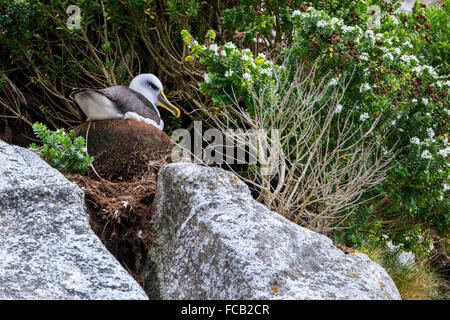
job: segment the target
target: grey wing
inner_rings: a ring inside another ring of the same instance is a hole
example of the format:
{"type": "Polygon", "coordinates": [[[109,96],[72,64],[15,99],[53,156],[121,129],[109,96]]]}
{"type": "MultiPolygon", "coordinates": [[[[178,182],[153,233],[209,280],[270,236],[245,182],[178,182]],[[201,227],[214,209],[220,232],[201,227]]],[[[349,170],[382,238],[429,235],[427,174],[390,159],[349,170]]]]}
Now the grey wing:
{"type": "Polygon", "coordinates": [[[144,95],[125,86],[116,86],[112,87],[98,90],[117,105],[118,109],[125,113],[129,111],[135,112],[142,116],[153,120],[158,124],[160,124],[160,117],[153,103],[147,99],[144,95]]]}

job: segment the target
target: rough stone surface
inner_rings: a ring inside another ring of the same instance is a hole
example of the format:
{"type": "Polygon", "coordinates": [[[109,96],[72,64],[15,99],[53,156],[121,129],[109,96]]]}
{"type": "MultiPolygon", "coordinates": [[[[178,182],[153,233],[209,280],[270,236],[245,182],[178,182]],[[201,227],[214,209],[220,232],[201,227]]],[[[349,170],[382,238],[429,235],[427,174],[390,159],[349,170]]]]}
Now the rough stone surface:
{"type": "Polygon", "coordinates": [[[221,169],[204,167],[186,163],[177,163],[164,166],[158,177],[157,195],[155,199],[154,242],[147,265],[152,274],[145,287],[151,299],[400,299],[399,292],[386,271],[363,254],[345,254],[333,245],[331,239],[297,225],[255,201],[246,185],[234,175],[221,169]]]}
{"type": "Polygon", "coordinates": [[[88,216],[84,210],[83,192],[75,185],[29,150],[7,144],[0,140],[0,299],[147,299],[146,294],[138,284],[108,251],[90,228],[88,216]]]}

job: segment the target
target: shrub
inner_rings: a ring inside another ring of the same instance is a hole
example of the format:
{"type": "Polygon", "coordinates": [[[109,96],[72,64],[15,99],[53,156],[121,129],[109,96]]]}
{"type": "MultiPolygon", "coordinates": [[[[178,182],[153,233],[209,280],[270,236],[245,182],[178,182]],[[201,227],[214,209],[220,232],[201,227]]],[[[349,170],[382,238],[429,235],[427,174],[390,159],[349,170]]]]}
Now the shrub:
{"type": "Polygon", "coordinates": [[[406,264],[400,263],[398,257],[401,251],[393,251],[387,247],[372,243],[364,242],[358,251],[367,254],[373,261],[378,263],[385,269],[392,279],[400,293],[403,300],[417,300],[446,299],[444,291],[442,292],[446,284],[444,278],[431,268],[428,260],[422,259],[414,262],[410,262],[406,264]]]}
{"type": "MultiPolygon", "coordinates": [[[[340,228],[345,219],[361,204],[360,195],[372,189],[385,179],[388,165],[393,155],[381,153],[380,142],[373,142],[372,132],[377,120],[370,131],[366,131],[360,119],[342,117],[340,104],[346,88],[330,87],[326,81],[315,80],[315,66],[310,69],[298,67],[291,78],[287,69],[280,67],[276,70],[267,66],[268,74],[253,80],[245,76],[246,71],[231,68],[236,79],[243,84],[238,88],[243,88],[246,99],[252,105],[247,109],[239,100],[239,95],[233,96],[224,94],[229,104],[212,112],[205,110],[216,127],[229,139],[234,139],[237,145],[248,145],[248,158],[257,160],[245,170],[233,166],[229,161],[225,164],[258,191],[258,199],[267,206],[297,223],[312,230],[328,234],[331,230],[340,228]],[[250,134],[242,135],[236,130],[232,135],[229,129],[248,129],[250,134]]],[[[230,61],[239,60],[249,52],[230,49],[230,61]]],[[[219,81],[215,78],[202,86],[202,90],[211,90],[219,81]]],[[[264,68],[263,57],[259,56],[255,60],[259,64],[264,68]]],[[[245,62],[254,60],[250,56],[245,62]]],[[[220,140],[212,143],[221,145],[220,140]]]]}
{"type": "MultiPolygon", "coordinates": [[[[215,43],[215,33],[210,30],[203,46],[186,30],[182,32],[183,39],[190,49],[191,55],[189,61],[194,62],[197,58],[206,67],[205,80],[199,87],[201,92],[211,97],[213,106],[203,108],[210,117],[219,108],[228,108],[237,97],[238,103],[245,105],[244,111],[254,120],[256,116],[253,94],[272,83],[271,73],[280,68],[287,69],[287,79],[291,80],[299,63],[312,67],[316,66],[317,79],[321,80],[327,77],[329,86],[338,88],[347,87],[340,98],[341,119],[349,118],[358,119],[362,124],[362,130],[369,131],[373,130],[372,145],[377,145],[380,140],[385,154],[392,150],[396,155],[386,180],[374,190],[360,194],[361,200],[366,203],[347,222],[347,230],[342,238],[357,246],[361,244],[361,234],[370,234],[373,241],[383,241],[382,234],[388,234],[395,244],[403,243],[406,249],[425,254],[429,245],[423,242],[424,234],[432,228],[446,234],[448,230],[450,205],[448,200],[449,186],[449,123],[448,94],[450,83],[447,79],[448,65],[444,58],[448,56],[448,34],[444,35],[440,28],[448,28],[449,0],[445,4],[444,9],[426,8],[416,2],[413,14],[391,14],[391,9],[379,12],[380,24],[367,26],[372,16],[362,14],[368,7],[368,2],[363,1],[351,11],[342,11],[337,18],[333,13],[304,6],[299,10],[291,10],[289,16],[284,16],[283,37],[291,43],[280,50],[282,66],[269,60],[268,53],[254,52],[248,49],[239,50],[235,44],[228,42],[223,45],[215,43]]],[[[243,14],[251,21],[240,22],[239,26],[255,25],[256,16],[243,14]]],[[[335,119],[332,128],[340,128],[335,119]]],[[[316,109],[320,110],[321,105],[317,102],[316,109]]],[[[265,50],[263,45],[256,50],[265,50]]]]}
{"type": "Polygon", "coordinates": [[[87,153],[84,137],[75,137],[75,132],[72,130],[67,133],[64,129],[59,129],[54,132],[51,131],[44,125],[38,122],[33,125],[33,131],[38,138],[42,140],[42,144],[41,148],[34,143],[30,145],[30,149],[36,152],[47,162],[53,167],[64,172],[79,172],[83,173],[87,172],[93,160],[87,153]]]}

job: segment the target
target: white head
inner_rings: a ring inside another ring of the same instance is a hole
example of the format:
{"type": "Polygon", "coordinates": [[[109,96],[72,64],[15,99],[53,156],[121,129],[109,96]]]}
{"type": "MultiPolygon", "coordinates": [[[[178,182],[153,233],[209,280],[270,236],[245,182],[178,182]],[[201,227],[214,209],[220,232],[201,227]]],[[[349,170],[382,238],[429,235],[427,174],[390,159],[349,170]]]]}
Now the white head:
{"type": "Polygon", "coordinates": [[[142,94],[150,101],[155,104],[157,103],[157,97],[163,89],[162,83],[160,81],[155,75],[151,74],[140,74],[133,79],[130,84],[129,87],[134,90],[142,94]]]}
{"type": "Polygon", "coordinates": [[[156,106],[161,106],[165,108],[171,112],[178,118],[180,114],[180,110],[171,103],[168,100],[163,91],[163,87],[161,82],[155,75],[151,74],[140,74],[133,79],[130,84],[129,88],[138,92],[145,96],[146,98],[156,106]]]}

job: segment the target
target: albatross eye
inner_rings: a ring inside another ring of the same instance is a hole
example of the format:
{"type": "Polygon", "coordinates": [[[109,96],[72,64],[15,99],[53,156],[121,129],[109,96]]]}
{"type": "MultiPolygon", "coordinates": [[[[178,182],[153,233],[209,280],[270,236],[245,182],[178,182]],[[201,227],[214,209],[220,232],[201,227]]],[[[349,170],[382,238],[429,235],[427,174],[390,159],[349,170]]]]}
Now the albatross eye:
{"type": "Polygon", "coordinates": [[[157,90],[158,88],[156,85],[151,82],[148,82],[149,85],[152,89],[157,90]]]}

